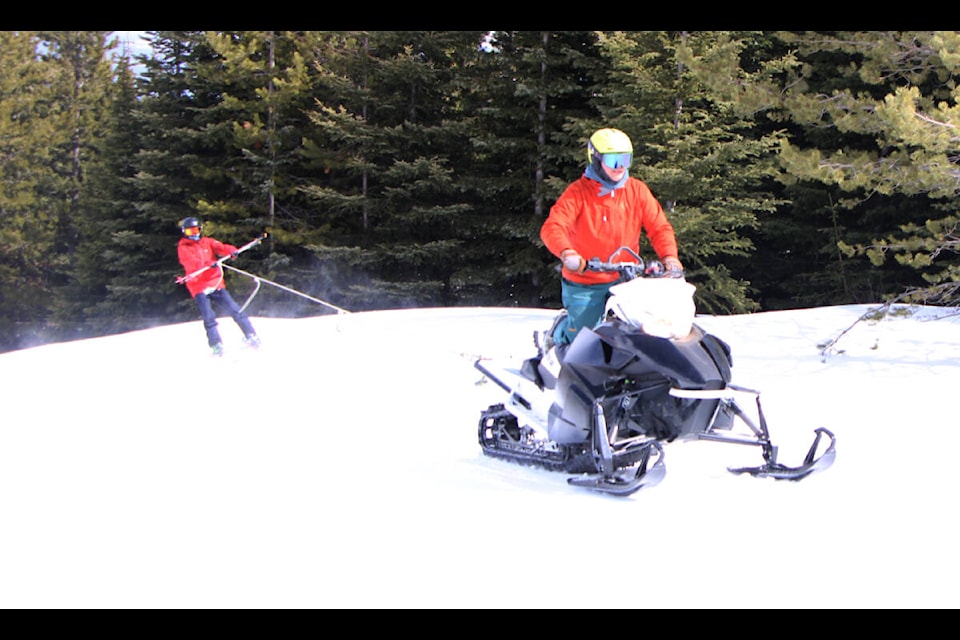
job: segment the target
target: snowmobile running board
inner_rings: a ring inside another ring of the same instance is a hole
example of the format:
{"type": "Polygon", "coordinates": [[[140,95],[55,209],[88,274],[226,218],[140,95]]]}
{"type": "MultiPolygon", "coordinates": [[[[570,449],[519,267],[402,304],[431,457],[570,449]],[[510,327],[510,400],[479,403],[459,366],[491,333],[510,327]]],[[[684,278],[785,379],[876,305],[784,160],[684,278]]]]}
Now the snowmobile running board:
{"type": "MultiPolygon", "coordinates": [[[[496,375],[495,375],[491,369],[481,363],[483,359],[478,357],[473,366],[508,393],[512,391],[511,387],[506,382],[502,380],[496,375]]],[[[519,371],[514,372],[519,375],[519,371]]]]}

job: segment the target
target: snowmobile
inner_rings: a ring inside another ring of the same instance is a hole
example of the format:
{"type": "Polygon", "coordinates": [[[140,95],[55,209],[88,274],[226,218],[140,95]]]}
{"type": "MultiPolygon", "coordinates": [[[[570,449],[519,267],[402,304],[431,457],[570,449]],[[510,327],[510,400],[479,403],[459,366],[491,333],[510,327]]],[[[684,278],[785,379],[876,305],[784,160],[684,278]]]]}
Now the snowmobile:
{"type": "Polygon", "coordinates": [[[629,247],[621,247],[605,261],[595,257],[587,262],[588,270],[619,273],[619,278],[610,289],[602,321],[595,328],[581,328],[570,345],[551,344],[549,331],[546,340],[534,340],[538,353],[517,365],[479,358],[474,366],[507,393],[507,399],[482,410],[478,430],[479,443],[485,455],[570,474],[569,484],[623,497],[660,483],[666,472],[663,443],[696,439],[759,447],[764,463],[755,467],[729,468],[732,473],[796,481],[832,466],[836,454],[834,433],[823,427],[815,429],[815,439],[801,465],[792,468],[777,462],[778,448],[772,444],[757,391],[732,384],[732,359],[730,345],[695,324],[694,287],[681,272],[666,271],[658,260],[646,263],[629,247]],[[740,397],[755,398],[756,414],[753,418],[737,402],[740,397]],[[625,260],[613,262],[625,252],[625,260]]]}

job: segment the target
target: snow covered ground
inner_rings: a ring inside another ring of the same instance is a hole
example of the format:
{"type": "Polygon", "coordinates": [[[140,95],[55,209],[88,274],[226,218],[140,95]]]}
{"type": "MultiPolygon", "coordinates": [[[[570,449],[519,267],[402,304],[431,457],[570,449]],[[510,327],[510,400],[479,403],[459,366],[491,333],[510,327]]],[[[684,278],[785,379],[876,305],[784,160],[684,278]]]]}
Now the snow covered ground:
{"type": "Polygon", "coordinates": [[[835,345],[838,352],[824,360],[819,346],[843,332],[870,306],[844,306],[725,317],[699,317],[696,322],[732,345],[735,383],[759,390],[781,463],[799,464],[819,425],[837,434],[837,461],[831,469],[796,483],[731,475],[726,466],[760,463],[756,449],[703,441],[665,445],[666,478],[657,486],[622,499],[568,486],[566,476],[484,457],[476,440],[480,411],[504,396],[472,366],[476,356],[522,355],[532,351],[531,331],[549,326],[553,310],[495,308],[410,309],[291,319],[253,317],[264,344],[260,352],[243,348],[232,320],[220,319],[228,354],[220,360],[209,357],[200,320],[127,334],[37,347],[0,355],[0,385],[6,398],[0,440],[0,606],[14,608],[956,608],[960,603],[955,467],[960,444],[954,399],[960,388],[960,320],[937,308],[856,326],[835,345]]]}

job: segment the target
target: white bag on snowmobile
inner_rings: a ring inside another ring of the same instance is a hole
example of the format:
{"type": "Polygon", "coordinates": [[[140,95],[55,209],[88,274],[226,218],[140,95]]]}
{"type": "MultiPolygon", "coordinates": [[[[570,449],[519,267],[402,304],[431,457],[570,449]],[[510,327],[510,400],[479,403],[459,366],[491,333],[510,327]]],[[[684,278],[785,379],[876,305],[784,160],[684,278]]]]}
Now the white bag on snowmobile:
{"type": "Polygon", "coordinates": [[[692,297],[696,287],[682,278],[638,278],[612,286],[606,306],[606,314],[612,313],[621,320],[655,337],[670,338],[684,338],[691,332],[695,314],[695,305],[692,297]]]}

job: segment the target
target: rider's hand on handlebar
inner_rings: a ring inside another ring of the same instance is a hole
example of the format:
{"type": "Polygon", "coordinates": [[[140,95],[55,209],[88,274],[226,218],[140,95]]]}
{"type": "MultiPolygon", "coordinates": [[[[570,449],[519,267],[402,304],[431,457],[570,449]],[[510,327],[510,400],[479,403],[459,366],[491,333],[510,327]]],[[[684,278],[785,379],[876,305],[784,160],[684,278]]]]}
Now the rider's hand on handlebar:
{"type": "Polygon", "coordinates": [[[586,262],[581,255],[572,249],[567,249],[562,252],[561,253],[560,257],[563,263],[564,267],[571,271],[582,273],[586,267],[586,262]]]}
{"type": "Polygon", "coordinates": [[[644,269],[644,274],[649,277],[657,277],[662,276],[665,270],[664,265],[660,261],[656,260],[650,260],[646,265],[644,269]]]}
{"type": "Polygon", "coordinates": [[[665,267],[667,271],[682,272],[684,268],[681,262],[676,258],[672,257],[668,257],[663,260],[664,267],[665,267]]]}

